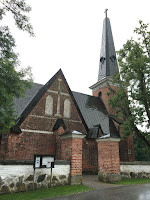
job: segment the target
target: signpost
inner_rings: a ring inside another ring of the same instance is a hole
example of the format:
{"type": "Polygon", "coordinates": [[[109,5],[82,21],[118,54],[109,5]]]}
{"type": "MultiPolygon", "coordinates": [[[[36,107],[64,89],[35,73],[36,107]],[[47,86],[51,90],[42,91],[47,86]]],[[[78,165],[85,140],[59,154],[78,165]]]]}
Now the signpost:
{"type": "Polygon", "coordinates": [[[54,168],[54,164],[55,156],[53,155],[34,155],[34,167],[33,165],[34,170],[33,185],[33,190],[34,188],[35,173],[35,169],[42,168],[50,168],[51,170],[50,182],[50,186],[51,188],[52,176],[52,168],[54,168]]]}

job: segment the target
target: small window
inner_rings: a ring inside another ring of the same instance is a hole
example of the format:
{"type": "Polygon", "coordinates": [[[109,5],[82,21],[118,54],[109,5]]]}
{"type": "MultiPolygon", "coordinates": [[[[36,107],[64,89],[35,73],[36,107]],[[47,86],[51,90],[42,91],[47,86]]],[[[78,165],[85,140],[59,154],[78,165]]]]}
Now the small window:
{"type": "Polygon", "coordinates": [[[50,95],[49,94],[46,98],[45,112],[46,115],[48,115],[52,116],[53,114],[53,97],[50,95]]]}
{"type": "Polygon", "coordinates": [[[105,57],[101,57],[100,60],[100,61],[103,65],[106,59],[105,58],[105,57]]]}
{"type": "Polygon", "coordinates": [[[128,149],[128,154],[131,154],[131,149],[128,149]]]}
{"type": "Polygon", "coordinates": [[[71,108],[70,110],[71,106],[71,103],[69,99],[65,99],[64,104],[64,117],[66,118],[70,118],[70,112],[71,108]]]}
{"type": "Polygon", "coordinates": [[[98,97],[102,97],[102,93],[101,91],[98,93],[98,97]]]}

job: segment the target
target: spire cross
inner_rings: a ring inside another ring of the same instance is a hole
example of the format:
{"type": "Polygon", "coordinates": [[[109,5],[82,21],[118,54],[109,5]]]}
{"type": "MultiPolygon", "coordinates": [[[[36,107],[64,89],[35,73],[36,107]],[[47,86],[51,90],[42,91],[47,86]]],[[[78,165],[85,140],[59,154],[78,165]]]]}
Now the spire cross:
{"type": "Polygon", "coordinates": [[[106,8],[104,13],[106,13],[106,17],[107,19],[107,14],[108,8],[107,10],[106,8]]]}

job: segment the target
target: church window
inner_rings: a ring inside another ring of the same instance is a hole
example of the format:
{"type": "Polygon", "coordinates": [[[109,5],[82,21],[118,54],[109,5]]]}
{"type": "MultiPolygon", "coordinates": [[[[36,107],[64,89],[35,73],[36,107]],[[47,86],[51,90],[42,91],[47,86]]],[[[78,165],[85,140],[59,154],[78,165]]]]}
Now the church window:
{"type": "Polygon", "coordinates": [[[112,55],[110,58],[110,60],[114,63],[116,60],[116,56],[112,55]]]}
{"type": "Polygon", "coordinates": [[[105,58],[105,57],[101,57],[100,60],[100,61],[103,65],[106,59],[105,58]]]}
{"type": "Polygon", "coordinates": [[[64,117],[66,118],[70,118],[71,104],[70,100],[69,99],[65,99],[64,104],[64,117]]]}
{"type": "Polygon", "coordinates": [[[128,149],[128,154],[131,154],[131,149],[128,149]]]}
{"type": "Polygon", "coordinates": [[[45,112],[46,115],[48,115],[52,116],[53,114],[53,97],[50,95],[49,94],[46,98],[45,112]]]}
{"type": "Polygon", "coordinates": [[[98,97],[101,98],[102,96],[102,92],[101,91],[98,93],[98,97]]]}

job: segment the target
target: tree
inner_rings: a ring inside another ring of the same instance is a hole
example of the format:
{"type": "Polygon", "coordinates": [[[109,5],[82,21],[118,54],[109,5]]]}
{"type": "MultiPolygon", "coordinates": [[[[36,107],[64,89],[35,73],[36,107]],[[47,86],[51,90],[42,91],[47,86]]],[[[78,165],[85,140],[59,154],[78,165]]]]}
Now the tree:
{"type": "Polygon", "coordinates": [[[34,35],[33,28],[31,24],[29,22],[29,18],[26,14],[30,12],[31,11],[31,7],[30,6],[26,4],[25,0],[0,0],[0,5],[1,3],[0,10],[0,17],[1,21],[3,17],[7,12],[11,12],[15,20],[15,22],[18,28],[24,31],[26,31],[32,36],[34,35]]]}
{"type": "Polygon", "coordinates": [[[134,31],[138,37],[137,40],[131,39],[126,42],[121,50],[117,52],[119,57],[118,60],[119,64],[119,68],[120,74],[116,74],[114,77],[114,83],[119,86],[117,91],[111,88],[109,94],[113,94],[113,96],[109,102],[112,108],[116,108],[116,116],[122,119],[123,123],[122,125],[123,133],[123,137],[129,136],[132,131],[138,138],[143,140],[149,147],[150,145],[150,86],[150,32],[146,29],[148,29],[148,24],[145,24],[141,21],[139,21],[140,27],[135,29],[134,31]]]}
{"type": "MultiPolygon", "coordinates": [[[[15,117],[16,119],[15,112],[13,106],[13,101],[14,97],[20,97],[24,94],[26,89],[31,86],[32,80],[31,71],[29,67],[24,69],[18,70],[17,68],[20,64],[19,60],[18,59],[18,54],[16,54],[14,50],[15,46],[15,41],[9,30],[8,26],[0,26],[0,133],[7,133],[10,128],[15,122],[15,117]]],[[[4,16],[5,16],[7,12],[11,12],[15,20],[17,27],[22,30],[27,32],[32,36],[34,35],[32,26],[29,22],[29,18],[27,17],[26,13],[30,12],[31,8],[27,5],[26,4],[24,0],[2,0],[4,1],[0,1],[1,6],[0,7],[0,20],[2,20],[4,16]]]]}
{"type": "Polygon", "coordinates": [[[150,150],[149,146],[145,145],[144,141],[143,141],[139,138],[134,135],[134,143],[135,159],[137,161],[150,161],[150,150]]]}

